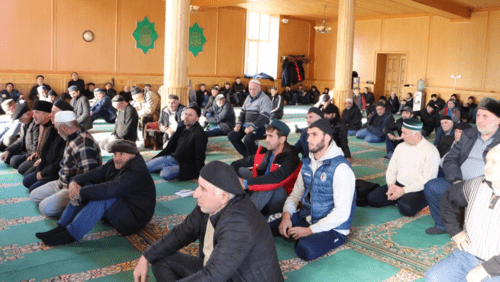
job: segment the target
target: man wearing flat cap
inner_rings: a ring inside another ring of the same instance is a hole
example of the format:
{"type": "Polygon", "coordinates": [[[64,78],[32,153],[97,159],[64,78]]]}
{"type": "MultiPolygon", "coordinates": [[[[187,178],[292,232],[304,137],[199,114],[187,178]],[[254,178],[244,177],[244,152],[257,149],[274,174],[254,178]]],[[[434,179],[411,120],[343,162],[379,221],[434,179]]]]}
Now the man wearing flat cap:
{"type": "Polygon", "coordinates": [[[200,118],[200,124],[206,128],[205,132],[208,137],[218,136],[222,135],[226,135],[234,128],[236,119],[233,107],[231,105],[223,94],[218,94],[212,107],[205,111],[200,118]]]}
{"type": "MultiPolygon", "coordinates": [[[[310,157],[309,156],[309,149],[307,141],[308,137],[307,132],[307,128],[302,130],[300,138],[294,146],[298,154],[302,154],[302,159],[310,157]]],[[[311,107],[306,115],[307,125],[309,126],[316,121],[322,118],[324,118],[324,114],[323,113],[319,108],[315,107],[311,107]]]]}
{"type": "Polygon", "coordinates": [[[116,95],[112,100],[113,107],[117,109],[118,113],[117,118],[116,116],[114,131],[110,135],[110,136],[104,139],[100,142],[100,146],[102,150],[109,152],[112,142],[116,140],[128,140],[133,142],[137,141],[138,135],[138,123],[139,117],[136,109],[120,95],[116,95]]]}
{"type": "Polygon", "coordinates": [[[90,114],[90,105],[88,99],[83,95],[82,95],[78,89],[78,87],[73,85],[68,88],[68,91],[72,98],[70,105],[74,108],[74,112],[77,118],[78,124],[82,126],[87,130],[93,129],[92,121],[93,123],[92,118],[90,114]]]}
{"type": "Polygon", "coordinates": [[[13,119],[18,119],[21,123],[20,137],[12,144],[6,148],[5,152],[0,155],[0,159],[11,166],[16,169],[32,154],[36,152],[36,148],[38,143],[39,126],[33,119],[33,114],[26,102],[17,106],[12,116],[13,119]]]}
{"type": "Polygon", "coordinates": [[[92,106],[91,111],[92,120],[93,122],[99,118],[103,118],[107,123],[115,123],[116,115],[116,108],[112,106],[111,98],[106,95],[106,91],[101,88],[94,88],[94,95],[97,99],[96,103],[92,106]]]}
{"type": "Polygon", "coordinates": [[[144,159],[139,153],[134,141],[118,140],[112,143],[111,150],[113,158],[103,165],[88,172],[73,177],[69,185],[69,197],[71,201],[65,209],[55,229],[50,231],[36,234],[36,236],[49,246],[53,246],[71,243],[79,240],[92,229],[99,220],[104,219],[125,236],[135,233],[147,224],[153,216],[156,202],[156,194],[154,182],[147,170],[144,159]]]}
{"type": "Polygon", "coordinates": [[[60,163],[61,168],[59,171],[59,179],[48,183],[33,190],[30,195],[30,200],[39,206],[41,213],[49,217],[59,217],[70,200],[68,186],[74,176],[87,172],[101,165],[102,161],[99,147],[97,143],[90,134],[83,127],[78,124],[75,114],[71,111],[60,111],[55,114],[55,127],[62,138],[67,141],[63,157],[60,163]]]}
{"type": "Polygon", "coordinates": [[[439,166],[439,152],[433,145],[422,136],[421,132],[423,124],[417,119],[404,119],[402,127],[402,136],[404,143],[399,144],[396,148],[387,168],[386,175],[386,185],[381,186],[370,192],[367,196],[368,205],[375,207],[382,207],[390,205],[396,205],[401,214],[405,216],[413,216],[427,205],[423,191],[425,183],[432,179],[437,177],[439,166]]]}
{"type": "Polygon", "coordinates": [[[284,204],[282,217],[269,223],[274,236],[282,236],[296,240],[295,249],[297,256],[305,260],[312,260],[321,256],[327,252],[342,245],[345,241],[353,218],[356,205],[355,196],[355,176],[348,161],[344,157],[342,151],[334,142],[332,136],[333,131],[329,121],[323,118],[312,123],[307,129],[308,135],[309,157],[302,160],[303,164],[292,192],[284,204]],[[299,203],[303,204],[299,210],[299,203]]]}
{"type": "Polygon", "coordinates": [[[244,158],[234,162],[231,165],[242,179],[246,192],[250,194],[251,198],[258,210],[262,211],[267,205],[267,213],[272,214],[281,212],[284,202],[292,190],[298,175],[302,164],[294,147],[287,143],[287,137],[291,129],[284,123],[275,118],[266,129],[266,147],[260,146],[255,155],[244,158]],[[250,166],[252,170],[247,170],[250,166]]]}
{"type": "Polygon", "coordinates": [[[157,281],[177,281],[181,279],[192,281],[248,281],[277,282],[284,281],[279,265],[273,238],[267,223],[243,190],[236,174],[230,166],[219,161],[209,162],[202,170],[199,179],[199,185],[194,192],[193,197],[197,199],[198,204],[182,223],[171,230],[164,236],[147,249],[139,260],[134,271],[134,282],[146,281],[148,269],[148,263],[152,263],[152,269],[157,281]],[[179,253],[179,249],[199,239],[199,257],[179,253]]]}
{"type": "Polygon", "coordinates": [[[435,226],[427,229],[425,233],[432,234],[441,234],[445,232],[444,225],[440,217],[439,207],[439,203],[443,194],[450,185],[474,178],[484,174],[485,157],[489,150],[500,143],[500,134],[497,132],[500,124],[500,103],[496,100],[492,98],[484,98],[479,102],[476,120],[476,127],[464,130],[461,135],[460,141],[455,144],[445,157],[443,163],[444,178],[437,178],[430,181],[425,185],[424,193],[430,209],[431,214],[435,222],[435,226]]]}
{"type": "Polygon", "coordinates": [[[228,138],[238,152],[244,157],[253,156],[257,150],[258,146],[257,140],[265,134],[265,130],[270,121],[271,101],[267,95],[261,90],[261,85],[260,81],[256,79],[252,79],[249,83],[249,93],[241,109],[236,125],[233,130],[228,134],[228,138]]]}
{"type": "Polygon", "coordinates": [[[366,125],[366,128],[361,129],[356,133],[356,137],[364,140],[370,143],[376,143],[385,141],[386,137],[384,130],[388,124],[396,122],[390,111],[387,111],[386,106],[383,102],[378,102],[375,106],[376,112],[369,119],[366,125]]]}
{"type": "Polygon", "coordinates": [[[201,170],[205,164],[205,153],[208,140],[207,136],[198,121],[201,114],[201,110],[198,106],[194,105],[188,108],[184,117],[184,121],[179,123],[176,131],[165,148],[157,155],[146,163],[150,173],[159,172],[162,178],[169,181],[176,179],[183,181],[197,178],[201,170]]]}
{"type": "Polygon", "coordinates": [[[7,123],[0,125],[0,152],[2,152],[9,146],[17,140],[19,136],[19,132],[21,128],[21,122],[17,119],[13,119],[13,114],[16,109],[17,105],[13,99],[6,99],[1,105],[4,112],[11,116],[7,123]]]}

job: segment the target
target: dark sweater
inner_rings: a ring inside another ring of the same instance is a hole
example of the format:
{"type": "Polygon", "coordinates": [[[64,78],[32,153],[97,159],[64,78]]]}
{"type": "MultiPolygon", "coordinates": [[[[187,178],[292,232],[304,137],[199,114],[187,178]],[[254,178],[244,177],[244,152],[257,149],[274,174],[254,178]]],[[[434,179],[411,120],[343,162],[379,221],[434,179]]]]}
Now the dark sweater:
{"type": "Polygon", "coordinates": [[[352,104],[354,105],[349,109],[345,108],[342,114],[342,120],[346,125],[348,130],[357,130],[361,129],[362,123],[362,115],[359,108],[356,104],[352,104]]]}
{"type": "Polygon", "coordinates": [[[131,105],[129,103],[125,108],[125,109],[119,112],[116,118],[115,124],[115,128],[113,134],[119,137],[117,138],[136,142],[137,138],[138,116],[137,110],[131,105]]]}
{"type": "Polygon", "coordinates": [[[73,177],[72,181],[76,182],[83,187],[80,191],[80,196],[86,200],[104,200],[116,198],[116,202],[106,211],[105,217],[118,231],[124,235],[128,235],[136,232],[148,223],[151,219],[154,213],[156,201],[156,192],[154,182],[141,155],[137,153],[137,156],[130,160],[119,170],[116,169],[112,158],[105,164],[86,173],[73,177]],[[88,183],[93,183],[90,185],[85,185],[88,183]]]}
{"type": "Polygon", "coordinates": [[[178,180],[183,181],[197,178],[205,163],[206,154],[205,154],[208,138],[203,129],[198,122],[188,129],[185,127],[183,122],[180,122],[176,131],[170,139],[166,148],[159,153],[155,158],[161,156],[170,155],[175,158],[178,163],[180,168],[178,180]]]}

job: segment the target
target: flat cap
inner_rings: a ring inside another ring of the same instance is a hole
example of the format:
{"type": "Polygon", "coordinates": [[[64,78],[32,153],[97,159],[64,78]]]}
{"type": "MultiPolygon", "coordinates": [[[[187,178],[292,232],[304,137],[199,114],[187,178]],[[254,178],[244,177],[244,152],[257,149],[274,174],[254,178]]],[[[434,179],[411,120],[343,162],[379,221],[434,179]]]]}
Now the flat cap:
{"type": "Polygon", "coordinates": [[[74,91],[78,91],[78,87],[74,85],[72,87],[71,85],[68,89],[69,94],[70,93],[74,91]]]}
{"type": "Polygon", "coordinates": [[[211,184],[220,189],[234,195],[241,195],[244,193],[243,188],[240,182],[235,170],[229,165],[220,161],[212,161],[203,167],[200,173],[200,178],[202,178],[211,184]]]}

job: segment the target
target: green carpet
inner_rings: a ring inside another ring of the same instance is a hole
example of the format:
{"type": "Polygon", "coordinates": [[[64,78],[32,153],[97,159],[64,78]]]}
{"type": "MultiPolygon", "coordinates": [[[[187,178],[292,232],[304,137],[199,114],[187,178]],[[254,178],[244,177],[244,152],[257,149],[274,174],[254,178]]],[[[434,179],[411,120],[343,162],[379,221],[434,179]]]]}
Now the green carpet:
{"type": "MultiPolygon", "coordinates": [[[[167,182],[157,174],[152,174],[156,186],[157,202],[154,218],[139,234],[123,237],[115,230],[100,223],[79,243],[48,249],[33,233],[49,230],[56,226],[56,220],[42,216],[35,205],[29,201],[28,191],[22,184],[22,177],[7,165],[0,163],[0,281],[82,281],[93,280],[102,282],[109,281],[132,281],[132,271],[142,251],[170,229],[183,221],[185,217],[196,205],[196,200],[191,197],[179,198],[174,192],[183,189],[196,189],[197,181],[167,182]]],[[[352,228],[346,244],[314,261],[308,262],[296,257],[292,244],[280,238],[275,238],[277,252],[281,267],[287,281],[422,281],[422,275],[428,267],[447,255],[453,248],[448,235],[434,236],[425,235],[424,229],[433,224],[427,209],[412,219],[401,216],[395,206],[382,208],[358,207],[355,213],[352,228]]],[[[352,167],[357,178],[385,185],[385,173],[388,161],[382,158],[385,154],[385,143],[371,144],[349,136],[349,145],[353,159],[352,167]]],[[[209,138],[206,161],[220,160],[228,163],[241,158],[225,137],[209,138]]],[[[293,130],[288,139],[290,145],[298,141],[300,135],[294,132],[294,125],[306,126],[305,115],[309,106],[286,106],[284,120],[293,130]]],[[[113,125],[97,120],[91,132],[97,141],[105,137],[113,130],[113,125]]],[[[195,256],[198,251],[198,243],[193,243],[181,251],[195,256]]],[[[140,148],[146,161],[158,153],[140,148]]],[[[110,159],[111,155],[104,155],[103,163],[110,159]]],[[[264,140],[260,140],[259,145],[265,145],[264,140]]],[[[150,269],[151,281],[155,281],[150,269]]]]}

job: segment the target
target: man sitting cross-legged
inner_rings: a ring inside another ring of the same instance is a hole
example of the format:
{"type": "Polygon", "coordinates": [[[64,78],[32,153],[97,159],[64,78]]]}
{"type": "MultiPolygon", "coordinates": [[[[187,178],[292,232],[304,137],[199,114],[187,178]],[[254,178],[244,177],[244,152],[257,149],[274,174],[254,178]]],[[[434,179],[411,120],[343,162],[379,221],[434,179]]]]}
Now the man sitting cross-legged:
{"type": "Polygon", "coordinates": [[[292,190],[301,167],[301,163],[297,153],[294,147],[288,144],[287,139],[290,130],[287,125],[275,118],[266,129],[266,147],[259,147],[255,155],[244,158],[234,162],[231,165],[242,179],[246,190],[251,196],[252,200],[260,212],[267,205],[269,214],[273,214],[281,212],[285,201],[292,190]],[[252,168],[251,172],[248,167],[252,168]]]}
{"type": "Polygon", "coordinates": [[[447,232],[458,247],[448,258],[442,260],[429,269],[425,275],[426,281],[431,282],[478,281],[500,281],[500,235],[499,225],[500,217],[500,174],[500,148],[498,144],[488,152],[484,169],[484,176],[480,176],[449,187],[444,194],[440,202],[441,216],[447,232]],[[465,206],[465,221],[462,229],[458,220],[460,211],[465,206]]]}
{"type": "Polygon", "coordinates": [[[356,138],[363,139],[370,143],[384,142],[386,138],[384,131],[387,125],[395,122],[391,112],[386,110],[386,105],[382,102],[378,102],[376,105],[376,114],[373,114],[369,119],[366,125],[366,128],[359,130],[356,134],[356,138]]]}
{"type": "Polygon", "coordinates": [[[207,136],[198,122],[201,112],[200,108],[195,105],[188,108],[184,117],[184,122],[180,122],[175,133],[170,139],[167,146],[157,155],[146,163],[150,173],[160,171],[160,176],[166,180],[173,180],[177,178],[181,181],[193,179],[198,177],[200,172],[204,165],[206,155],[205,153],[208,140],[207,136]]]}
{"type": "Polygon", "coordinates": [[[230,166],[219,161],[214,161],[207,164],[200,173],[199,185],[192,196],[197,199],[197,205],[181,224],[173,228],[163,237],[148,248],[138,262],[134,272],[134,282],[147,281],[148,263],[152,264],[153,273],[157,281],[209,281],[244,281],[277,282],[284,281],[280,268],[273,238],[265,219],[259,212],[243,190],[236,174],[230,166]],[[199,239],[199,256],[195,257],[180,252],[178,250],[199,239]]]}
{"type": "Polygon", "coordinates": [[[234,128],[236,119],[235,115],[234,110],[230,103],[228,102],[223,94],[218,94],[212,107],[205,111],[200,118],[200,122],[201,126],[207,126],[205,132],[208,137],[218,136],[222,135],[226,135],[234,128]]]}
{"type": "Polygon", "coordinates": [[[59,179],[48,183],[33,190],[30,195],[30,200],[39,206],[40,210],[44,215],[56,217],[60,215],[70,200],[69,195],[68,185],[74,176],[87,172],[101,165],[101,156],[99,147],[91,135],[86,131],[84,127],[79,125],[73,111],[60,111],[55,116],[55,127],[61,137],[67,141],[63,158],[60,163],[61,167],[59,171],[59,179]]]}
{"type": "Polygon", "coordinates": [[[50,231],[36,234],[36,236],[49,246],[53,246],[71,243],[79,240],[92,229],[99,219],[105,219],[123,235],[129,235],[138,231],[150,221],[154,213],[156,201],[156,194],[154,182],[147,170],[143,157],[139,153],[134,141],[118,140],[113,142],[111,149],[114,157],[103,165],[93,170],[74,177],[69,184],[69,196],[71,201],[64,210],[56,228],[50,231]]]}
{"type": "Polygon", "coordinates": [[[402,215],[407,216],[413,216],[427,205],[423,191],[425,183],[431,179],[436,178],[438,174],[439,164],[440,159],[438,150],[422,136],[421,132],[422,128],[422,123],[417,119],[404,119],[402,127],[402,136],[404,143],[399,144],[396,148],[387,168],[386,177],[387,185],[381,186],[370,192],[367,196],[368,205],[375,207],[380,207],[397,204],[397,206],[402,215]]]}
{"type": "Polygon", "coordinates": [[[349,163],[343,156],[342,150],[338,148],[332,138],[332,129],[330,123],[327,119],[321,119],[309,125],[308,132],[309,158],[305,158],[299,175],[292,192],[285,202],[282,219],[269,222],[274,236],[282,235],[287,238],[291,237],[296,240],[295,251],[300,258],[307,260],[312,260],[321,256],[330,250],[338,247],[345,242],[355,212],[355,177],[349,163]],[[299,202],[303,204],[298,211],[299,202]]]}

